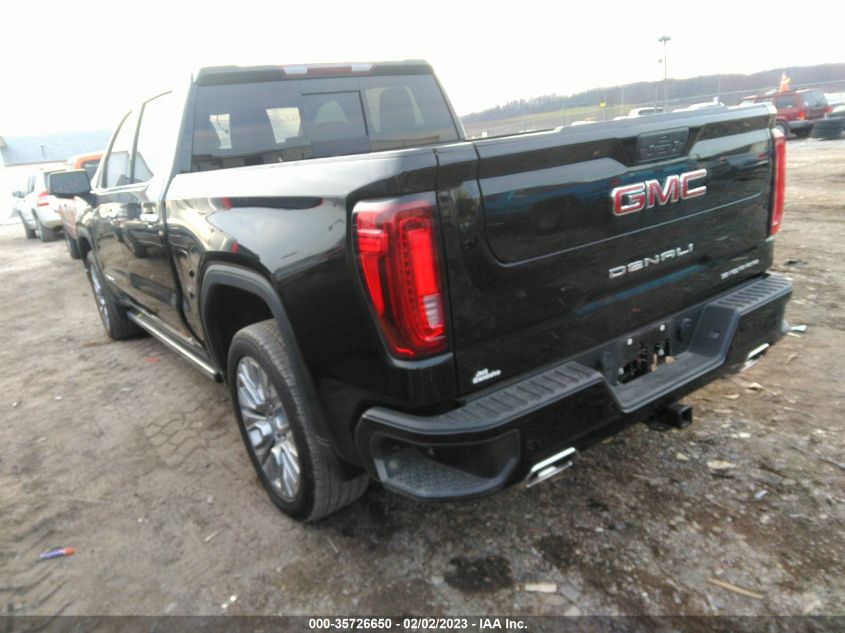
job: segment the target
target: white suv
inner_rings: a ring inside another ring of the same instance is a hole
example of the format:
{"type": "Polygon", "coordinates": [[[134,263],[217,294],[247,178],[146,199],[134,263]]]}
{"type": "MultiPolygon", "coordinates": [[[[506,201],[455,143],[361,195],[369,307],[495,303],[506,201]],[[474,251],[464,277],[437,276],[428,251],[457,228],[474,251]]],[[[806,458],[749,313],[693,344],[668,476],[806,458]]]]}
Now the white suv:
{"type": "Polygon", "coordinates": [[[25,231],[26,237],[31,239],[38,235],[42,242],[52,241],[61,232],[62,220],[56,210],[57,199],[46,193],[46,175],[52,172],[38,171],[29,177],[24,191],[15,192],[14,196],[20,200],[16,207],[25,231]]]}

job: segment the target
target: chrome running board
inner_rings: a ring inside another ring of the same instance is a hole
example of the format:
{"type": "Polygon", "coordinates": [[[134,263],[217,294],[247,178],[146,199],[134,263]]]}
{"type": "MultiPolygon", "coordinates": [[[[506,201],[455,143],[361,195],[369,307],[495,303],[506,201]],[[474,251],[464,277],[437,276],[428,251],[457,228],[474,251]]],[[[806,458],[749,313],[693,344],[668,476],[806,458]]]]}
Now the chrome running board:
{"type": "Polygon", "coordinates": [[[222,382],[222,377],[206,357],[195,351],[187,348],[176,339],[174,335],[167,331],[166,326],[158,323],[153,319],[130,308],[127,312],[128,318],[170,349],[177,353],[197,367],[209,378],[217,382],[222,382]]]}

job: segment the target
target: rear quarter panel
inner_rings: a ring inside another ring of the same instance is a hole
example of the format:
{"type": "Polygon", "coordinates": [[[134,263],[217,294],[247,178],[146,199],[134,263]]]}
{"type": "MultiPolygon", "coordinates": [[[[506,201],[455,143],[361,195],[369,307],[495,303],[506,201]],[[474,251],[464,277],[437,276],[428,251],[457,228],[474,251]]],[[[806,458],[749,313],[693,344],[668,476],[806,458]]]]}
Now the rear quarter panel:
{"type": "Polygon", "coordinates": [[[201,289],[204,270],[212,263],[224,262],[253,269],[267,278],[277,290],[328,416],[348,430],[368,402],[392,403],[405,407],[419,407],[454,393],[454,376],[451,355],[417,365],[390,360],[372,322],[350,249],[349,220],[356,201],[419,193],[434,195],[436,167],[435,153],[429,148],[201,172],[176,175],[166,192],[165,207],[168,238],[178,280],[183,292],[183,306],[187,320],[195,332],[202,332],[201,289]]]}

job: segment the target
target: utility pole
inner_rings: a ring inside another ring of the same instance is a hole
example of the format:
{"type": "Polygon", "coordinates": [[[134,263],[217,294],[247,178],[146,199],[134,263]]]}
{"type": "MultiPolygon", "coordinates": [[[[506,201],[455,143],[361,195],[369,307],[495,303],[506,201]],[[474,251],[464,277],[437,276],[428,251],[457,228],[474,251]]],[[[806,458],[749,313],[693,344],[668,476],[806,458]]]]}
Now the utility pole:
{"type": "Polygon", "coordinates": [[[664,35],[658,38],[658,42],[663,42],[663,56],[662,60],[664,69],[663,92],[663,104],[664,110],[667,109],[668,103],[668,71],[667,48],[667,42],[671,40],[671,37],[664,35]]]}

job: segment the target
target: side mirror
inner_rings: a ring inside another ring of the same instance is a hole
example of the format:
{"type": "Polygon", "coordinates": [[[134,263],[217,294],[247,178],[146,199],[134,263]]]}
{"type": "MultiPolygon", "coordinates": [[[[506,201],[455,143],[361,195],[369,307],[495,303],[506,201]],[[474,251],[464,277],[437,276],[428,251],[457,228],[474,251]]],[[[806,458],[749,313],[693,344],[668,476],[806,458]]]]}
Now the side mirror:
{"type": "Polygon", "coordinates": [[[12,194],[13,197],[18,198],[23,198],[24,196],[23,192],[21,191],[14,191],[12,194]]]}
{"type": "Polygon", "coordinates": [[[77,170],[49,173],[46,177],[46,187],[47,193],[58,198],[73,198],[77,196],[81,197],[91,193],[91,185],[85,169],[77,170]]]}

